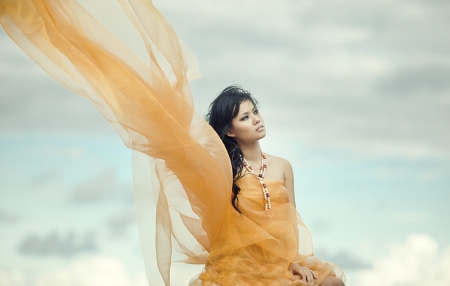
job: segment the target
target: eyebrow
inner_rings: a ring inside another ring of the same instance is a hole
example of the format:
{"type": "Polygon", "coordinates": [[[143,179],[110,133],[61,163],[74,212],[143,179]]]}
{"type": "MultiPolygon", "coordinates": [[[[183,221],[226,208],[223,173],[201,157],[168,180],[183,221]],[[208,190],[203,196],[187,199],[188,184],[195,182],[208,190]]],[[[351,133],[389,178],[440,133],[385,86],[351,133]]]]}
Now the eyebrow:
{"type": "MultiPolygon", "coordinates": [[[[245,115],[249,113],[249,111],[247,111],[245,112],[238,115],[240,116],[245,115]]],[[[257,109],[255,105],[252,110],[253,111],[257,109]]]]}

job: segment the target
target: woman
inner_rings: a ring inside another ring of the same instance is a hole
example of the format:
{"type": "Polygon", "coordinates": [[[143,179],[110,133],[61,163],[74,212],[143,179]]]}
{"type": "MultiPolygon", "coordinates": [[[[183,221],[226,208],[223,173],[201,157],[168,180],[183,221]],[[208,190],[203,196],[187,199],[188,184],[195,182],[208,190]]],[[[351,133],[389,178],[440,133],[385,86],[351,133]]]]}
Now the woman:
{"type": "Polygon", "coordinates": [[[216,115],[222,107],[221,98],[228,99],[233,87],[219,97],[211,110],[209,120],[220,136],[194,110],[189,81],[199,76],[195,58],[178,37],[168,22],[149,0],[119,0],[124,12],[137,29],[148,49],[150,64],[145,63],[100,24],[74,0],[15,0],[0,2],[0,22],[6,33],[38,64],[57,81],[69,89],[91,100],[102,114],[114,127],[126,145],[135,151],[133,159],[133,175],[140,239],[150,285],[170,285],[172,262],[177,261],[206,264],[205,270],[195,283],[206,285],[305,285],[311,283],[326,285],[334,281],[332,267],[314,257],[309,232],[295,211],[293,196],[292,172],[287,161],[267,155],[267,172],[262,178],[269,194],[262,198],[260,180],[251,174],[250,165],[256,166],[261,155],[258,142],[265,134],[264,126],[255,109],[255,101],[245,92],[236,92],[235,100],[216,115]],[[225,122],[216,126],[217,118],[225,122]],[[248,166],[243,168],[244,157],[248,166]],[[251,122],[258,122],[258,126],[252,126],[251,122]]]}
{"type": "MultiPolygon", "coordinates": [[[[332,265],[322,262],[310,253],[306,256],[299,255],[297,216],[295,209],[294,182],[292,169],[289,161],[262,152],[258,141],[266,136],[266,131],[263,118],[258,110],[256,100],[246,91],[239,86],[229,86],[212,102],[207,118],[225,145],[232,163],[233,177],[233,191],[231,202],[233,209],[229,209],[228,217],[218,239],[212,247],[205,270],[192,285],[331,285],[339,286],[344,285],[341,279],[335,277],[332,265]]],[[[300,226],[305,231],[306,227],[300,222],[300,226]]]]}

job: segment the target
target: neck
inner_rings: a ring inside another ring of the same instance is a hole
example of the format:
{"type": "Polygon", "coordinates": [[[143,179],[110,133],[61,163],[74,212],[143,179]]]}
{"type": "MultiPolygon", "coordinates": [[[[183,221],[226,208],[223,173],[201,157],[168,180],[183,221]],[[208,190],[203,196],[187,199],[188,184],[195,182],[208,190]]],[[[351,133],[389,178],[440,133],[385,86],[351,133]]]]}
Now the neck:
{"type": "Polygon", "coordinates": [[[238,145],[247,161],[255,162],[259,162],[261,159],[261,149],[259,143],[259,141],[257,141],[251,144],[243,144],[239,142],[238,141],[238,145]]]}

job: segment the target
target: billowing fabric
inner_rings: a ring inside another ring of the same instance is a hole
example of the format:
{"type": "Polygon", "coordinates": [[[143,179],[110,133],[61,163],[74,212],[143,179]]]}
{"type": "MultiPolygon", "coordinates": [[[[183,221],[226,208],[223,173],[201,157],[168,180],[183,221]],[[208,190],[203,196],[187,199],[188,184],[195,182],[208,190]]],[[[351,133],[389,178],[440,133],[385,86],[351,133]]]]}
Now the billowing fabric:
{"type": "Polygon", "coordinates": [[[239,182],[243,190],[239,199],[242,215],[238,214],[231,206],[232,170],[226,150],[215,132],[194,110],[189,81],[200,76],[195,58],[160,12],[154,7],[151,1],[137,0],[118,0],[123,11],[141,35],[150,57],[150,63],[145,63],[101,25],[81,6],[75,0],[0,0],[0,22],[6,33],[40,66],[51,76],[65,87],[91,100],[100,112],[114,127],[126,145],[133,150],[133,172],[139,231],[149,285],[170,285],[171,266],[174,261],[205,264],[205,271],[191,284],[219,285],[304,285],[286,271],[290,262],[298,262],[311,268],[323,279],[329,274],[342,276],[340,270],[313,257],[311,235],[292,205],[288,203],[282,181],[269,182],[273,208],[270,215],[258,209],[263,206],[261,192],[251,177],[246,177],[239,182]]]}
{"type": "Polygon", "coordinates": [[[295,277],[287,270],[291,262],[295,262],[314,271],[317,278],[315,282],[317,286],[330,275],[336,275],[331,264],[325,263],[311,255],[306,256],[299,254],[299,237],[301,246],[310,248],[302,251],[311,254],[312,248],[311,237],[308,230],[297,213],[293,204],[289,202],[287,192],[284,186],[284,181],[272,180],[264,180],[270,192],[272,208],[264,211],[264,202],[259,180],[255,175],[248,173],[237,182],[241,190],[239,197],[239,207],[243,214],[241,215],[232,208],[228,209],[224,225],[218,236],[216,243],[212,245],[205,269],[197,281],[195,281],[190,285],[261,285],[311,285],[295,277]]]}

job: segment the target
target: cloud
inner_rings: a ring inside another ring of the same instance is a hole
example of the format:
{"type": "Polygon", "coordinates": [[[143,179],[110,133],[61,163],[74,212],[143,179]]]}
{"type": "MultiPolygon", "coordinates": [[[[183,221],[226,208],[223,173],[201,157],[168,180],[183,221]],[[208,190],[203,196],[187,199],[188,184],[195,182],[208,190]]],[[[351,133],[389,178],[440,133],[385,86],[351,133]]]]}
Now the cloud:
{"type": "Polygon", "coordinates": [[[0,109],[0,132],[5,133],[27,133],[41,131],[58,131],[66,133],[90,133],[95,132],[100,135],[104,134],[109,135],[113,134],[112,129],[107,123],[97,112],[92,103],[73,94],[46,77],[41,78],[25,74],[2,74],[0,78],[0,84],[2,88],[0,95],[0,99],[2,103],[0,109]]]}
{"type": "MultiPolygon", "coordinates": [[[[261,103],[263,114],[267,114],[268,137],[289,142],[296,141],[304,145],[352,152],[362,156],[378,156],[420,159],[425,158],[450,158],[450,135],[443,131],[450,120],[448,93],[450,65],[448,49],[450,42],[448,15],[450,4],[446,1],[389,1],[365,2],[353,0],[339,1],[300,1],[284,0],[276,3],[272,1],[215,1],[195,0],[176,4],[163,1],[155,3],[167,16],[179,34],[189,45],[197,57],[204,78],[193,83],[195,102],[200,113],[205,114],[207,106],[218,92],[228,85],[238,83],[251,90],[261,103]]],[[[25,60],[23,55],[0,31],[0,41],[6,52],[0,55],[0,63],[5,63],[0,70],[1,99],[0,132],[28,132],[32,130],[58,130],[63,134],[73,132],[94,132],[98,134],[113,134],[112,130],[90,103],[71,94],[46,78],[41,71],[25,60]]],[[[112,10],[105,13],[101,6],[106,1],[84,1],[109,27],[122,36],[134,35],[126,19],[112,10]]],[[[126,38],[127,42],[135,44],[142,42],[126,38]]]]}
{"type": "Polygon", "coordinates": [[[344,252],[342,252],[330,257],[328,260],[336,264],[344,270],[352,270],[364,268],[368,268],[369,266],[368,264],[360,260],[356,257],[348,253],[344,252]]]}
{"type": "Polygon", "coordinates": [[[15,223],[17,222],[19,218],[18,216],[7,212],[3,210],[0,210],[0,223],[15,223]]]}
{"type": "Polygon", "coordinates": [[[24,275],[21,272],[17,271],[8,271],[1,269],[0,270],[0,285],[5,286],[26,286],[26,279],[24,275]]]}
{"type": "Polygon", "coordinates": [[[329,261],[339,266],[344,272],[349,271],[357,270],[365,268],[368,268],[370,265],[362,261],[357,257],[349,253],[345,252],[340,252],[336,254],[332,254],[319,250],[315,254],[321,259],[325,259],[323,260],[329,261]]]}
{"type": "Polygon", "coordinates": [[[34,276],[28,276],[23,273],[15,271],[8,271],[0,269],[0,285],[11,286],[60,286],[64,285],[79,286],[96,286],[100,285],[119,286],[142,286],[149,285],[144,275],[132,276],[129,271],[121,260],[113,257],[96,256],[86,259],[80,260],[76,262],[56,268],[45,273],[41,273],[34,276]]]}
{"type": "Polygon", "coordinates": [[[132,285],[141,286],[148,285],[146,281],[145,277],[132,277],[122,261],[116,258],[104,257],[99,256],[87,260],[76,262],[67,267],[63,267],[55,270],[47,274],[41,275],[34,279],[34,286],[58,286],[62,285],[85,286],[110,285],[111,286],[123,286],[132,285]]]}
{"type": "Polygon", "coordinates": [[[45,170],[31,178],[30,183],[33,187],[40,187],[45,186],[50,183],[54,182],[61,178],[63,174],[63,169],[51,168],[46,170],[45,170]]]}
{"type": "MultiPolygon", "coordinates": [[[[28,69],[35,66],[27,57],[25,53],[20,50],[15,44],[6,34],[2,29],[0,33],[0,43],[2,47],[2,52],[1,56],[2,60],[0,63],[0,74],[5,75],[13,73],[27,73],[31,71],[35,71],[35,69],[28,69]]],[[[37,75],[35,74],[26,74],[29,75],[37,75]]]]}
{"type": "Polygon", "coordinates": [[[395,211],[397,212],[392,212],[388,214],[387,213],[387,217],[390,221],[400,223],[407,223],[411,222],[416,223],[431,221],[434,217],[433,213],[429,211],[395,211]]]}
{"type": "Polygon", "coordinates": [[[128,186],[120,182],[117,178],[118,176],[115,170],[109,169],[75,187],[70,196],[69,200],[73,203],[79,204],[80,203],[96,203],[103,202],[111,200],[118,198],[125,198],[126,202],[131,200],[126,199],[132,196],[131,186],[128,186]]]}
{"type": "Polygon", "coordinates": [[[57,269],[47,274],[41,275],[34,279],[34,286],[58,286],[62,285],[85,286],[95,286],[100,285],[121,286],[132,285],[141,286],[148,285],[145,276],[136,277],[132,277],[121,260],[115,258],[105,257],[95,257],[91,259],[76,262],[67,267],[57,269]]]}
{"type": "Polygon", "coordinates": [[[404,96],[428,93],[430,99],[437,96],[448,95],[450,91],[450,65],[445,65],[441,63],[437,64],[429,64],[416,67],[414,66],[401,67],[392,74],[387,74],[378,81],[377,86],[381,94],[392,96],[404,96]]]}
{"type": "Polygon", "coordinates": [[[318,218],[320,219],[318,219],[314,220],[310,225],[310,229],[313,230],[313,233],[321,234],[326,235],[329,231],[333,229],[333,224],[327,220],[318,218]]]}
{"type": "Polygon", "coordinates": [[[107,225],[109,229],[110,234],[114,237],[118,237],[123,236],[131,225],[135,224],[136,220],[136,214],[134,209],[130,210],[123,210],[110,217],[107,222],[107,225]]]}
{"type": "Polygon", "coordinates": [[[283,1],[279,4],[272,4],[267,1],[241,1],[238,6],[232,0],[213,8],[216,2],[207,4],[197,0],[197,10],[188,9],[191,3],[184,3],[180,7],[164,3],[159,5],[197,56],[204,79],[193,83],[197,106],[201,110],[206,110],[206,106],[221,89],[232,83],[239,83],[251,91],[260,100],[268,129],[268,139],[274,137],[279,141],[293,141],[316,147],[354,152],[361,156],[377,156],[419,159],[428,158],[450,158],[450,136],[444,132],[444,122],[450,121],[447,77],[450,69],[448,48],[450,37],[445,31],[449,28],[446,13],[450,5],[444,1],[383,1],[379,2],[343,1],[283,1]],[[196,19],[187,26],[184,19],[196,19]]]}
{"type": "Polygon", "coordinates": [[[360,285],[369,286],[373,285],[396,286],[415,286],[428,285],[441,286],[450,285],[450,272],[447,270],[450,269],[450,246],[440,250],[436,241],[427,235],[411,234],[403,244],[399,244],[392,247],[389,253],[375,260],[372,268],[365,270],[360,270],[356,276],[355,285],[360,285]]]}
{"type": "Polygon", "coordinates": [[[77,96],[54,81],[25,55],[6,35],[3,30],[0,30],[0,46],[2,46],[2,53],[0,53],[0,84],[2,88],[0,92],[0,133],[27,133],[39,131],[60,131],[65,133],[94,132],[101,135],[110,135],[114,133],[109,125],[99,114],[90,101],[77,96]]]}
{"type": "Polygon", "coordinates": [[[26,255],[37,256],[54,256],[69,257],[86,252],[97,252],[98,247],[95,241],[95,236],[91,233],[87,233],[82,239],[78,239],[77,235],[72,232],[68,232],[64,237],[54,231],[44,237],[39,237],[38,235],[32,234],[26,237],[20,244],[17,249],[19,253],[26,255]]]}

